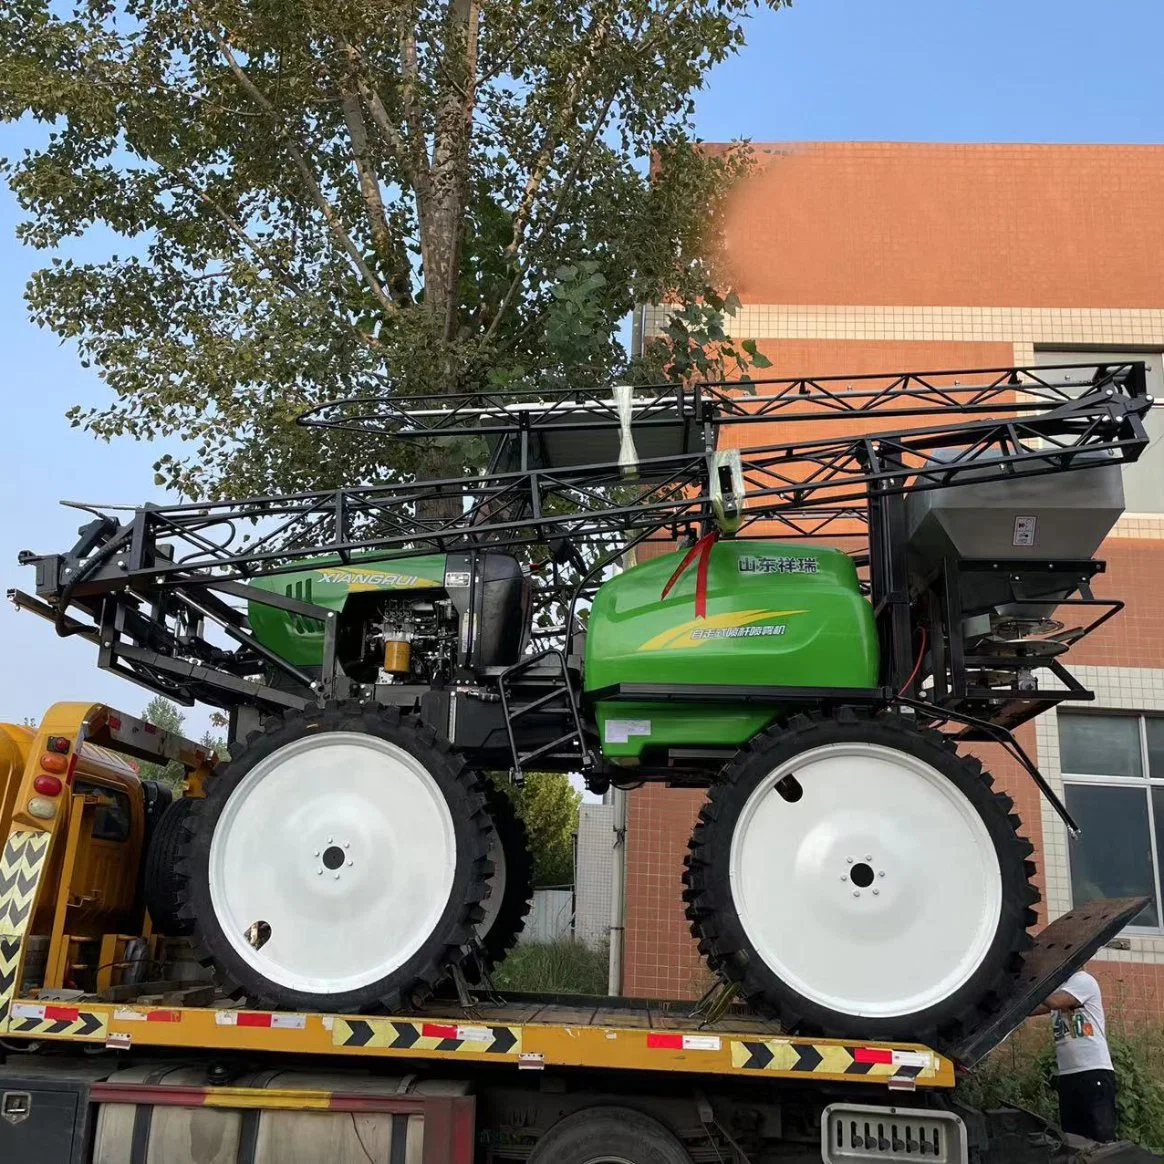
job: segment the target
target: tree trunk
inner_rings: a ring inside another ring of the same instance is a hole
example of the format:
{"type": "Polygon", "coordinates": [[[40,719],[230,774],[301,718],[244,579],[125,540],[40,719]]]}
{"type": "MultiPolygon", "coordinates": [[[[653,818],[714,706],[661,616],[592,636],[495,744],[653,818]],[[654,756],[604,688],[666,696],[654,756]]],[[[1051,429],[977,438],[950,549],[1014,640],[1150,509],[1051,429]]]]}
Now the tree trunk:
{"type": "Polygon", "coordinates": [[[440,87],[437,100],[434,138],[426,201],[421,212],[426,267],[424,272],[425,302],[441,337],[450,342],[457,335],[458,293],[465,216],[468,208],[470,138],[477,72],[478,0],[449,0],[440,87]]]}

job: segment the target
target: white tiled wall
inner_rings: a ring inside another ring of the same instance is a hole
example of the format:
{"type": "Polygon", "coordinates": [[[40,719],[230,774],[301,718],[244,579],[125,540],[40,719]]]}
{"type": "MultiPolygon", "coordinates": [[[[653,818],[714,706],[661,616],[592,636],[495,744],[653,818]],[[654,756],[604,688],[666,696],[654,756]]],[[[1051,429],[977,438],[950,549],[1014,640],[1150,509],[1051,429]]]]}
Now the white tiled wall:
{"type": "Polygon", "coordinates": [[[610,925],[613,871],[613,807],[605,804],[582,804],[579,811],[575,883],[575,938],[594,948],[607,940],[610,925]]]}
{"type": "MultiPolygon", "coordinates": [[[[754,338],[786,339],[911,340],[1014,343],[1016,364],[1033,363],[1034,344],[1164,347],[1164,309],[1130,309],[1010,307],[819,305],[752,304],[742,306],[729,322],[732,334],[754,338]]],[[[666,321],[667,309],[663,305],[643,308],[642,328],[645,335],[657,334],[666,321]]]]}
{"type": "MultiPolygon", "coordinates": [[[[1095,702],[1086,705],[1089,709],[1134,712],[1164,712],[1164,669],[1105,667],[1076,665],[1071,667],[1072,674],[1086,687],[1095,692],[1095,702]]],[[[1052,920],[1071,909],[1071,901],[1066,828],[1044,799],[1042,813],[1048,917],[1052,920]]],[[[1036,721],[1037,759],[1041,771],[1060,797],[1063,792],[1056,711],[1051,710],[1036,721]]],[[[1164,937],[1127,935],[1131,950],[1101,950],[1097,956],[1104,959],[1164,964],[1164,937]]]]}

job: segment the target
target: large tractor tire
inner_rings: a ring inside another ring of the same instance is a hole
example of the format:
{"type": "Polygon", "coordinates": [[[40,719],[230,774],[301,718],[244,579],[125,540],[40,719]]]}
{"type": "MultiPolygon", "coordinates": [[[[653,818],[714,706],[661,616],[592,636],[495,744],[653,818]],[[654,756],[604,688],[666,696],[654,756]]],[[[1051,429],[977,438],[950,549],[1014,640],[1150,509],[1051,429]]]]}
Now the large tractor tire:
{"type": "Polygon", "coordinates": [[[487,880],[487,894],[482,906],[484,915],[477,925],[478,953],[487,970],[499,964],[516,944],[531,908],[533,895],[533,863],[526,827],[516,812],[509,796],[486,778],[484,782],[484,794],[491,825],[488,836],[487,855],[491,870],[487,880]]]}
{"type": "Polygon", "coordinates": [[[195,800],[182,797],[168,804],[148,839],[143,874],[144,900],[155,932],[172,937],[189,935],[191,923],[180,916],[184,900],[186,880],[179,871],[180,854],[189,837],[190,812],[195,800]]]}
{"type": "Polygon", "coordinates": [[[486,891],[488,819],[478,783],[430,728],[394,709],[343,703],[269,720],[206,785],[206,798],[191,809],[190,837],[184,851],[185,915],[192,923],[194,941],[227,990],[263,1007],[339,1012],[400,1009],[420,1002],[470,951],[486,891]]]}
{"type": "Polygon", "coordinates": [[[977,1025],[1010,990],[1020,970],[1039,894],[1030,882],[1035,869],[1010,798],[993,790],[977,759],[958,756],[951,740],[890,713],[870,719],[848,710],[831,719],[796,716],[787,725],[761,733],[729,763],[710,793],[690,842],[684,877],[688,919],[712,970],[739,986],[754,1007],[779,1020],[786,1029],[834,1036],[944,1042],[977,1025]]]}

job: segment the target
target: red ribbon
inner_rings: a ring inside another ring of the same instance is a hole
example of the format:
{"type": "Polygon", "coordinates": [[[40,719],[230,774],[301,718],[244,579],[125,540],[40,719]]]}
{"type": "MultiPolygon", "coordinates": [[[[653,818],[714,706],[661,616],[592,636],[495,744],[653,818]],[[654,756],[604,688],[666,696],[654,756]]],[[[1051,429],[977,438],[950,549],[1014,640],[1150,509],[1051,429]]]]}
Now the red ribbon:
{"type": "Polygon", "coordinates": [[[670,591],[692,562],[698,559],[695,597],[695,611],[697,619],[706,617],[708,568],[712,549],[719,539],[719,531],[713,530],[703,536],[693,545],[663,588],[661,596],[664,600],[670,591]]]}

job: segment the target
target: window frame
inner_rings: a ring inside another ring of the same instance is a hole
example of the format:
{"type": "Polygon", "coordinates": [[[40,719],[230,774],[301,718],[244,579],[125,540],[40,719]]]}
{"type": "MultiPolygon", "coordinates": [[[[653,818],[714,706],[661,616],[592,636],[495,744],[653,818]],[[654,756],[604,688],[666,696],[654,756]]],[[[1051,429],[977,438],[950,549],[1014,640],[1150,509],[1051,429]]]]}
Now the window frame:
{"type": "MultiPolygon", "coordinates": [[[[1148,719],[1164,719],[1164,713],[1099,708],[1084,710],[1070,710],[1060,709],[1056,717],[1056,735],[1059,741],[1060,777],[1065,801],[1067,787],[1072,784],[1096,787],[1113,787],[1142,789],[1145,798],[1153,872],[1156,880],[1155,892],[1158,921],[1156,926],[1129,924],[1121,932],[1136,936],[1164,937],[1164,869],[1161,865],[1160,856],[1163,839],[1157,837],[1152,791],[1156,786],[1164,789],[1164,772],[1154,776],[1150,768],[1147,734],[1148,719]],[[1074,719],[1101,718],[1133,719],[1136,723],[1140,750],[1141,774],[1137,776],[1077,773],[1069,771],[1063,762],[1061,720],[1065,717],[1074,719]]],[[[1071,860],[1071,843],[1064,848],[1067,870],[1067,885],[1072,909],[1076,907],[1071,860]]]]}

